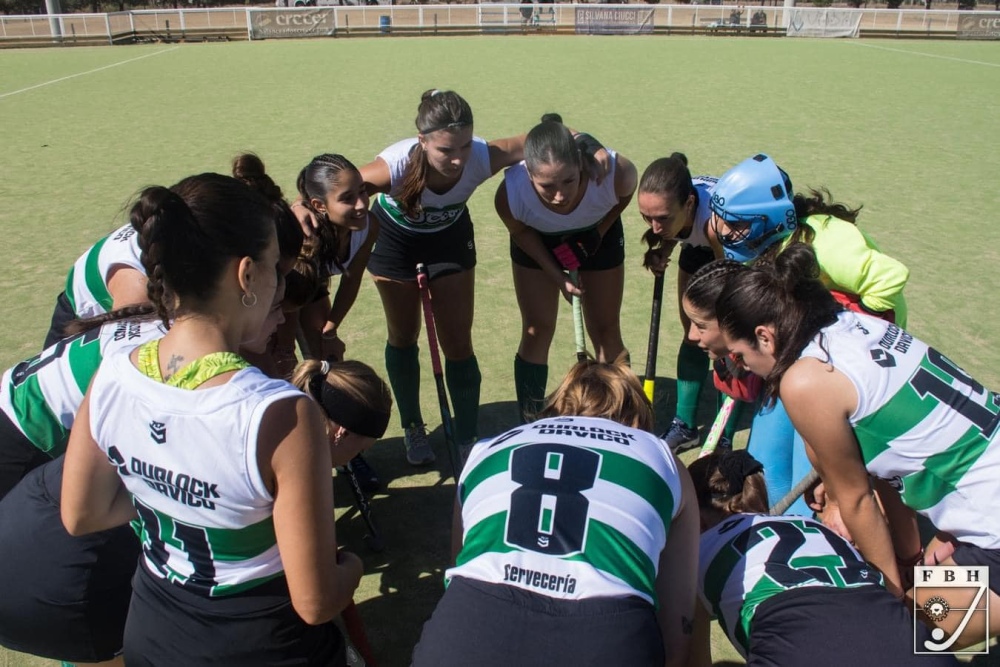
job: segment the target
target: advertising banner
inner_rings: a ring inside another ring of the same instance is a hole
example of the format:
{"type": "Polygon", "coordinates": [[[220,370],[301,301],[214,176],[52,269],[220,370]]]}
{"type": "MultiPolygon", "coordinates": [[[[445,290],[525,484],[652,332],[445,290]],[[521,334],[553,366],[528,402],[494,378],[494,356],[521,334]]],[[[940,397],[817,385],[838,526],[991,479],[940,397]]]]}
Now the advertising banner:
{"type": "Polygon", "coordinates": [[[577,6],[575,10],[575,26],[577,34],[649,34],[653,32],[653,9],[629,6],[618,7],[600,6],[577,6]]]}
{"type": "Polygon", "coordinates": [[[971,13],[973,14],[960,14],[957,35],[957,39],[996,40],[1000,40],[1000,14],[971,13]]]}
{"type": "Polygon", "coordinates": [[[251,29],[252,39],[285,38],[297,38],[315,36],[334,36],[336,27],[334,9],[314,8],[316,9],[300,9],[251,11],[251,29]]]}

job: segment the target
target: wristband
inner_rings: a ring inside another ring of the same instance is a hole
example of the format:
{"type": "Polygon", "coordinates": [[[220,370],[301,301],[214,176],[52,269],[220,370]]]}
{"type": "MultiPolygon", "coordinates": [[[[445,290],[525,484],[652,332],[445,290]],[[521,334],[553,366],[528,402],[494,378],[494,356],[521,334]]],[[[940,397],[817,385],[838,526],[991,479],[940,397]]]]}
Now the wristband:
{"type": "Polygon", "coordinates": [[[322,340],[335,340],[339,338],[338,333],[335,329],[331,331],[325,331],[321,333],[322,340]]]}

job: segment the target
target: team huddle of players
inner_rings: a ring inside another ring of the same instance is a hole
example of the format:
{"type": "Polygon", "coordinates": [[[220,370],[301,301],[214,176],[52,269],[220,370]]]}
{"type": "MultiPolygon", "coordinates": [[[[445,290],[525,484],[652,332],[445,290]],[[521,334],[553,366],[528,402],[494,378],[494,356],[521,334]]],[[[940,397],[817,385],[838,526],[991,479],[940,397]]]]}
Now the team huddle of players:
{"type": "Polygon", "coordinates": [[[859,211],[831,201],[828,192],[795,193],[790,177],[767,155],[754,155],[717,178],[692,176],[682,153],[655,160],[640,176],[630,160],[549,114],[527,134],[488,142],[475,136],[469,103],[452,91],[429,90],[419,103],[415,137],[395,143],[359,169],[340,154],[320,154],[301,170],[291,205],[253,154],[236,158],[232,177],[206,173],[142,191],[130,209],[129,222],[94,245],[72,266],[42,352],[6,371],[0,387],[0,645],[62,661],[163,665],[345,665],[345,641],[333,621],[348,605],[363,573],[359,557],[339,547],[332,520],[331,467],[350,466],[370,492],[380,483],[360,454],[385,433],[395,403],[411,465],[435,460],[419,405],[420,296],[414,266],[429,266],[437,333],[462,456],[446,590],[413,653],[413,665],[711,665],[709,627],[714,617],[749,665],[840,665],[847,645],[860,664],[951,664],[942,650],[998,633],[1000,621],[977,615],[962,632],[956,614],[913,614],[912,567],[924,563],[989,566],[992,602],[1000,587],[1000,519],[994,511],[1000,468],[1000,398],[906,329],[906,266],[882,253],[855,223],[859,211]],[[481,440],[478,417],[481,374],[471,341],[476,248],[467,202],[477,187],[503,169],[495,210],[507,228],[522,335],[513,366],[521,425],[481,440]],[[655,436],[652,407],[628,362],[620,327],[626,238],[621,215],[637,191],[650,272],[662,275],[680,243],[677,285],[685,336],[679,347],[677,413],[666,433],[655,436]],[[717,388],[755,410],[748,448],[732,452],[733,418],[718,447],[685,468],[676,453],[699,444],[695,407],[710,368],[717,388]],[[385,383],[368,364],[347,360],[339,332],[367,273],[373,277],[386,316],[385,383]],[[578,362],[547,396],[548,360],[560,299],[579,300],[595,359],[578,362]],[[819,479],[781,516],[768,509],[815,469],[819,479]],[[938,531],[929,544],[920,539],[918,514],[938,531]]]}

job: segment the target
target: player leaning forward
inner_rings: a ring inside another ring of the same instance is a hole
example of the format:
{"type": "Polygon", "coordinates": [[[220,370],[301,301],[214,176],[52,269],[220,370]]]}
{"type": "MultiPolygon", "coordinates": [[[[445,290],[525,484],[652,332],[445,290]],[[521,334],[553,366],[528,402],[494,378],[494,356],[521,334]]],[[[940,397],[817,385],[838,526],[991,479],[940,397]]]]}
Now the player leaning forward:
{"type": "MultiPolygon", "coordinates": [[[[807,453],[824,482],[828,496],[837,502],[844,523],[863,556],[885,574],[886,588],[902,598],[901,573],[894,556],[892,538],[872,492],[869,475],[886,480],[898,489],[903,503],[955,538],[953,554],[940,563],[990,566],[990,605],[1000,605],[1000,514],[996,511],[1000,473],[1000,396],[984,388],[946,357],[894,324],[875,317],[843,310],[819,281],[819,270],[812,247],[794,243],[773,262],[731,277],[716,303],[719,325],[729,350],[740,355],[750,370],[766,378],[768,397],[781,399],[795,428],[805,439],[807,453]]],[[[938,625],[952,632],[963,615],[951,614],[938,625]]],[[[1000,633],[1000,614],[991,617],[989,635],[1000,633]]],[[[925,550],[941,554],[935,543],[925,550]]]]}
{"type": "Polygon", "coordinates": [[[337,548],[330,481],[332,453],[320,407],[290,384],[266,377],[237,354],[240,345],[258,337],[283,281],[272,203],[237,180],[210,173],[188,178],[171,188],[151,187],[143,191],[130,215],[141,224],[140,242],[149,280],[149,295],[163,321],[173,320],[165,336],[105,357],[82,402],[68,441],[60,512],[68,533],[78,536],[139,520],[143,554],[135,577],[124,635],[124,656],[127,665],[185,665],[344,664],[344,642],[332,620],[348,604],[363,571],[359,558],[337,548]]]}
{"type": "Polygon", "coordinates": [[[688,650],[697,558],[698,513],[689,476],[664,443],[651,434],[654,416],[637,378],[624,366],[587,361],[576,365],[551,397],[537,421],[475,445],[461,476],[453,530],[455,566],[446,573],[447,589],[415,648],[412,665],[422,666],[539,664],[548,666],[684,664],[688,650]]]}
{"type": "Polygon", "coordinates": [[[515,389],[522,419],[527,422],[543,403],[548,374],[548,353],[555,332],[560,292],[567,300],[580,297],[583,318],[598,360],[613,361],[626,349],[621,335],[620,318],[624,285],[624,234],[621,214],[631,200],[637,181],[636,169],[626,157],[609,150],[610,168],[605,178],[593,159],[582,152],[571,130],[564,125],[558,114],[547,114],[526,136],[523,161],[507,169],[495,198],[496,212],[509,230],[514,286],[522,323],[521,339],[514,362],[515,389]],[[573,271],[579,271],[579,285],[573,281],[573,271]]]}

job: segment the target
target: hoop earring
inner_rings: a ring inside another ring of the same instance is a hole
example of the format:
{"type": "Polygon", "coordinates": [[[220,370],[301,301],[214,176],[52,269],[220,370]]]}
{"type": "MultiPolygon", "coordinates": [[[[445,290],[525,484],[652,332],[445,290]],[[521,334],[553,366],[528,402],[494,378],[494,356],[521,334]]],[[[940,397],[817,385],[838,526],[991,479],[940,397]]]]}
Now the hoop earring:
{"type": "Polygon", "coordinates": [[[241,301],[243,306],[247,308],[252,308],[256,306],[258,301],[257,295],[251,292],[249,293],[244,293],[241,297],[241,301]],[[252,301],[248,303],[248,296],[252,297],[252,301]]]}

